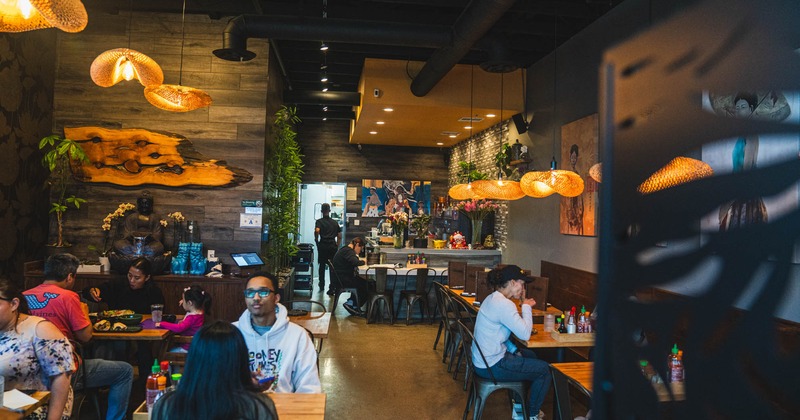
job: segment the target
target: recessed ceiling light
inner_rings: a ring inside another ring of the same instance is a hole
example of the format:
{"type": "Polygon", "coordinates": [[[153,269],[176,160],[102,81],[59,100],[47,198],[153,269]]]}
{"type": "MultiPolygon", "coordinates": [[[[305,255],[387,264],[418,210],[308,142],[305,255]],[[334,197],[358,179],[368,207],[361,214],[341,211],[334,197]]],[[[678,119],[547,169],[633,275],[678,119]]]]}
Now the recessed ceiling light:
{"type": "Polygon", "coordinates": [[[496,114],[490,113],[491,114],[486,114],[486,117],[489,118],[493,118],[497,115],[496,114]]]}
{"type": "Polygon", "coordinates": [[[473,128],[470,126],[463,126],[465,127],[463,128],[468,130],[473,128]]]}
{"type": "Polygon", "coordinates": [[[449,138],[455,138],[458,136],[454,135],[449,135],[449,138]]]}
{"type": "Polygon", "coordinates": [[[379,132],[375,131],[370,131],[369,133],[372,135],[375,135],[379,132]]]}
{"type": "Polygon", "coordinates": [[[323,121],[327,121],[327,117],[323,117],[322,120],[323,121]]]}
{"type": "Polygon", "coordinates": [[[439,142],[438,142],[435,144],[440,146],[444,144],[445,143],[439,142]]]}
{"type": "Polygon", "coordinates": [[[392,112],[394,109],[390,107],[389,107],[382,109],[386,112],[392,112]]]}
{"type": "Polygon", "coordinates": [[[377,121],[376,124],[379,125],[383,125],[386,123],[383,121],[377,121]]]}
{"type": "Polygon", "coordinates": [[[326,106],[324,106],[323,109],[323,111],[328,111],[328,107],[326,106]]]}
{"type": "Polygon", "coordinates": [[[328,87],[324,87],[322,90],[322,92],[326,92],[328,91],[328,87]]]}
{"type": "Polygon", "coordinates": [[[320,82],[327,82],[328,80],[328,78],[326,74],[323,74],[320,80],[322,81],[320,82]]]}
{"type": "Polygon", "coordinates": [[[323,51],[327,51],[329,48],[327,44],[323,42],[322,44],[321,42],[320,50],[323,51]]]}

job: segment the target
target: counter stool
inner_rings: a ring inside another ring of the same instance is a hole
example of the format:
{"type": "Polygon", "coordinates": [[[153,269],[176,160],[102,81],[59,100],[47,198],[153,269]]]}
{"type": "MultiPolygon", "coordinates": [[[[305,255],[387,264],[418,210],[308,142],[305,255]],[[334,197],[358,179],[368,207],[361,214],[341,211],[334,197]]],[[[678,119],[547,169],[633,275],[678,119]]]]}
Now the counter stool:
{"type": "MultiPolygon", "coordinates": [[[[411,290],[401,290],[398,305],[396,318],[400,317],[400,310],[404,301],[406,304],[406,325],[409,325],[412,313],[413,306],[415,302],[420,302],[420,311],[423,321],[428,313],[429,306],[428,297],[430,290],[427,286],[428,279],[436,277],[436,271],[431,268],[418,268],[415,270],[409,270],[406,274],[405,283],[406,287],[409,283],[409,277],[415,272],[416,274],[415,289],[411,290]]],[[[432,314],[428,317],[432,320],[433,316],[432,314]]]]}

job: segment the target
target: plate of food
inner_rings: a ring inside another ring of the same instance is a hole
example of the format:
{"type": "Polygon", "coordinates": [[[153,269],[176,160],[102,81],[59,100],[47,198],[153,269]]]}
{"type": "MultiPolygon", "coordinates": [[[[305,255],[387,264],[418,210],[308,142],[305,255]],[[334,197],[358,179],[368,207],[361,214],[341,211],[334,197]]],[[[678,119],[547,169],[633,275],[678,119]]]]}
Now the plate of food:
{"type": "Polygon", "coordinates": [[[116,310],[111,310],[101,311],[97,313],[98,318],[110,318],[119,317],[125,315],[132,315],[136,313],[132,310],[126,309],[120,309],[116,310]]]}
{"type": "Polygon", "coordinates": [[[128,326],[120,322],[112,322],[107,319],[101,319],[92,325],[95,332],[112,332],[133,333],[138,332],[142,330],[142,326],[128,326]]]}

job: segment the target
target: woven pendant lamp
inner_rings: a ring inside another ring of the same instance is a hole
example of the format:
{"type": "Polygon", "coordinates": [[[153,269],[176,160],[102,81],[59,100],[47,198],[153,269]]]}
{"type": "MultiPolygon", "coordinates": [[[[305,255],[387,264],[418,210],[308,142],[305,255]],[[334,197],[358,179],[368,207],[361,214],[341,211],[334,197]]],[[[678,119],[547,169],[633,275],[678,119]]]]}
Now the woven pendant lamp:
{"type": "Polygon", "coordinates": [[[707,163],[691,158],[679,156],[670,161],[669,163],[654,173],[638,187],[638,191],[643,194],[648,194],[699,179],[711,176],[713,175],[713,170],[707,163]]]}
{"type": "Polygon", "coordinates": [[[602,163],[595,163],[589,170],[589,176],[594,180],[599,183],[602,183],[602,163]]]}
{"type": "Polygon", "coordinates": [[[182,69],[183,53],[185,41],[185,17],[186,1],[184,0],[182,12],[182,24],[181,28],[182,36],[179,73],[179,82],[177,85],[169,84],[164,84],[157,86],[150,86],[145,88],[144,93],[145,98],[154,106],[167,111],[176,112],[186,112],[209,106],[212,102],[210,95],[203,91],[192,87],[182,86],[182,69]]]}
{"type": "Polygon", "coordinates": [[[526,194],[522,190],[520,183],[521,182],[505,180],[482,180],[478,181],[473,181],[473,188],[482,196],[487,199],[506,200],[515,200],[523,198],[526,194]]]}
{"type": "Polygon", "coordinates": [[[102,87],[110,87],[124,80],[128,81],[136,79],[145,87],[162,85],[164,78],[162,70],[158,64],[148,56],[138,51],[127,48],[119,48],[105,51],[96,57],[90,68],[90,74],[94,83],[102,87]]]}
{"type": "Polygon", "coordinates": [[[1,0],[0,5],[0,32],[21,32],[55,27],[63,31],[73,33],[82,31],[88,23],[88,16],[83,4],[78,0],[1,0]]]}
{"type": "Polygon", "coordinates": [[[462,184],[458,184],[450,188],[448,195],[452,198],[456,200],[462,200],[477,199],[486,198],[481,195],[473,188],[473,184],[478,181],[473,181],[472,183],[462,184]]]}
{"type": "Polygon", "coordinates": [[[144,94],[146,99],[154,106],[161,109],[174,112],[188,112],[200,108],[209,106],[213,100],[208,94],[201,90],[180,85],[162,84],[162,85],[145,88],[144,94]]]}
{"type": "Polygon", "coordinates": [[[520,182],[521,188],[525,194],[537,198],[542,198],[557,193],[566,197],[574,197],[581,194],[584,189],[584,182],[582,178],[574,172],[566,170],[552,170],[548,171],[539,171],[529,172],[524,175],[520,182]]]}

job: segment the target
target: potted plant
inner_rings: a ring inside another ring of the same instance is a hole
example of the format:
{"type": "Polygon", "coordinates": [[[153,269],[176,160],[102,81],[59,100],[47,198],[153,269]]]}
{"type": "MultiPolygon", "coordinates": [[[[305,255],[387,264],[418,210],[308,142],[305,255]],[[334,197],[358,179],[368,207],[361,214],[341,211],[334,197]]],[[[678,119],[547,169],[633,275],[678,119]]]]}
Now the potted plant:
{"type": "Polygon", "coordinates": [[[42,139],[39,144],[39,150],[46,150],[41,162],[51,172],[47,182],[51,189],[51,196],[55,199],[51,204],[50,213],[55,213],[57,222],[57,241],[50,246],[61,247],[71,246],[64,238],[63,231],[63,216],[70,206],[79,209],[81,204],[87,200],[71,195],[67,195],[67,190],[73,179],[71,165],[74,163],[81,164],[90,160],[78,143],[73,140],[64,138],[57,135],[50,135],[42,139]]]}
{"type": "Polygon", "coordinates": [[[415,217],[411,220],[411,224],[412,228],[416,231],[416,237],[414,240],[414,248],[427,248],[428,239],[427,235],[429,226],[431,221],[431,216],[426,214],[422,214],[415,217]]]}

